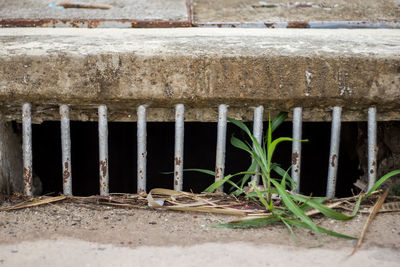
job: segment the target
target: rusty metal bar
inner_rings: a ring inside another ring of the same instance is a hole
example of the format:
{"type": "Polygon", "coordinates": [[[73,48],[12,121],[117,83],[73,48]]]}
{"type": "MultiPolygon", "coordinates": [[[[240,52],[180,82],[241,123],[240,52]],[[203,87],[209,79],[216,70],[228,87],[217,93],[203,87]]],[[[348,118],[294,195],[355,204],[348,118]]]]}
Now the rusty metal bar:
{"type": "Polygon", "coordinates": [[[41,19],[28,19],[14,18],[0,19],[0,28],[17,27],[58,27],[63,28],[67,27],[78,28],[158,28],[195,27],[230,28],[304,28],[327,29],[338,29],[342,28],[349,29],[400,29],[400,20],[396,19],[388,20],[378,20],[330,21],[276,21],[254,22],[201,22],[195,22],[193,12],[193,4],[191,0],[188,0],[186,4],[188,12],[188,19],[180,21],[178,20],[146,20],[124,19],[53,19],[49,18],[41,19]]]}
{"type": "Polygon", "coordinates": [[[293,111],[293,139],[294,139],[292,143],[292,163],[291,176],[296,185],[294,192],[299,193],[300,191],[300,180],[301,158],[301,149],[302,129],[302,108],[300,107],[296,107],[293,111]]]}
{"type": "Polygon", "coordinates": [[[63,181],[63,195],[72,195],[72,176],[71,153],[71,149],[70,128],[69,105],[62,105],[60,106],[61,126],[61,134],[62,156],[62,161],[63,175],[62,173],[63,181]]]}
{"type": "Polygon", "coordinates": [[[100,176],[99,174],[100,180],[100,195],[109,195],[109,175],[108,152],[108,132],[107,111],[107,107],[104,105],[100,105],[98,108],[98,121],[99,143],[99,170],[100,176]]]}
{"type": "MultiPolygon", "coordinates": [[[[215,181],[223,180],[224,176],[225,162],[226,138],[227,120],[227,109],[228,105],[222,104],[220,106],[219,104],[218,124],[217,139],[216,158],[215,177],[215,181]]],[[[223,190],[223,186],[222,186],[216,190],[222,192],[223,190]]]]}
{"type": "Polygon", "coordinates": [[[154,20],[143,20],[121,19],[0,19],[0,28],[21,27],[40,27],[63,28],[167,28],[186,27],[190,27],[192,22],[188,21],[154,20]]]}
{"type": "Polygon", "coordinates": [[[358,21],[290,21],[286,22],[284,21],[248,22],[198,22],[192,23],[194,27],[221,28],[300,28],[323,29],[343,29],[341,28],[350,29],[400,29],[400,20],[391,20],[363,21],[358,21]]]}
{"type": "Polygon", "coordinates": [[[368,110],[368,190],[370,190],[374,184],[376,180],[377,168],[377,130],[376,111],[376,107],[370,107],[368,110]]]}
{"type": "Polygon", "coordinates": [[[31,107],[31,103],[24,103],[22,109],[22,121],[23,153],[23,167],[24,165],[23,171],[24,189],[24,193],[29,196],[33,195],[32,185],[33,187],[32,172],[32,128],[31,107]]]}
{"type": "Polygon", "coordinates": [[[147,151],[146,147],[147,141],[146,114],[146,105],[140,105],[137,110],[137,191],[138,193],[142,192],[146,192],[146,167],[147,151]]]}
{"type": "Polygon", "coordinates": [[[182,191],[183,185],[183,164],[184,142],[184,104],[177,104],[175,111],[175,145],[174,168],[174,190],[182,191]]]}
{"type": "MultiPolygon", "coordinates": [[[[263,124],[263,122],[264,106],[259,106],[254,109],[254,117],[253,130],[253,134],[255,138],[260,145],[262,145],[263,124]]],[[[252,181],[254,181],[256,185],[259,185],[260,175],[256,174],[252,176],[252,181]]],[[[260,167],[261,166],[257,165],[255,171],[255,172],[259,172],[260,171],[260,167]]],[[[254,159],[252,159],[252,164],[254,161],[254,159]]],[[[253,143],[253,148],[255,148],[254,144],[253,143]]]]}
{"type": "Polygon", "coordinates": [[[341,28],[350,29],[400,29],[400,20],[380,20],[372,21],[366,20],[364,21],[361,20],[357,21],[312,21],[308,22],[309,28],[316,29],[337,29],[341,28]]]}
{"type": "Polygon", "coordinates": [[[188,19],[191,24],[194,23],[194,14],[193,1],[191,0],[186,0],[186,5],[188,13],[188,19]]]}
{"type": "Polygon", "coordinates": [[[333,108],[332,119],[331,135],[330,148],[329,167],[328,172],[328,178],[326,194],[327,197],[331,198],[335,196],[336,183],[338,163],[339,161],[339,150],[340,140],[341,120],[341,116],[342,108],[337,106],[333,108]]]}
{"type": "Polygon", "coordinates": [[[288,23],[286,22],[233,22],[196,22],[192,24],[194,27],[211,28],[287,28],[288,23]]]}

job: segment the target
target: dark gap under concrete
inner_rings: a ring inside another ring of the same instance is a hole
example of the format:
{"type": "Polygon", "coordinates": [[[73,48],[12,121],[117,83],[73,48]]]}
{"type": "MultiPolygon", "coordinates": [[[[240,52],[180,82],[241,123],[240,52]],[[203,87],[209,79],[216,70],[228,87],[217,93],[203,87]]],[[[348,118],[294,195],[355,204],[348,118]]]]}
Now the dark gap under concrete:
{"type": "MultiPolygon", "coordinates": [[[[99,193],[98,170],[98,141],[97,122],[78,122],[72,121],[71,126],[72,158],[73,195],[91,195],[99,193]]],[[[109,122],[109,156],[110,192],[136,193],[136,123],[109,122]]],[[[301,183],[301,192],[308,195],[318,196],[325,195],[328,164],[330,135],[330,123],[303,123],[303,138],[308,138],[309,142],[303,143],[301,183]]],[[[34,172],[41,178],[43,185],[43,193],[57,193],[62,192],[60,122],[45,122],[39,125],[33,125],[33,164],[34,172]]],[[[162,172],[173,172],[174,140],[174,123],[147,123],[148,130],[147,149],[148,153],[147,172],[147,190],[157,187],[166,188],[173,188],[173,175],[162,172]]],[[[213,170],[215,166],[215,152],[217,130],[216,123],[193,123],[185,123],[185,136],[184,169],[195,168],[213,170]]],[[[337,187],[336,192],[339,197],[352,195],[353,184],[360,175],[356,150],[357,140],[357,123],[346,123],[342,124],[341,144],[340,151],[337,187]]],[[[225,174],[235,173],[246,170],[251,162],[247,153],[234,147],[229,143],[232,135],[244,139],[244,133],[234,126],[228,123],[226,154],[226,165],[225,174]]],[[[202,173],[187,171],[184,175],[184,184],[183,189],[187,191],[200,192],[213,182],[213,177],[202,173]]],[[[278,162],[286,170],[291,164],[291,141],[279,144],[272,162],[278,162]]],[[[292,122],[284,122],[274,133],[274,138],[284,136],[291,136],[292,130],[292,122]]],[[[225,186],[225,192],[229,191],[230,186],[225,186]]],[[[252,129],[251,122],[248,127],[252,129]]]]}

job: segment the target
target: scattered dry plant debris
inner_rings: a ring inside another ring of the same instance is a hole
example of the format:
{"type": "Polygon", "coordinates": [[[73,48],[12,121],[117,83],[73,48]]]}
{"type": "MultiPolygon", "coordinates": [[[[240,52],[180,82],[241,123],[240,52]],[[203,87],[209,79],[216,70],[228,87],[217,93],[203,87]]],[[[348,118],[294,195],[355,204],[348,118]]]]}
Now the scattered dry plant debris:
{"type": "MultiPolygon", "coordinates": [[[[103,205],[114,206],[120,208],[151,208],[184,211],[214,213],[241,216],[237,221],[242,221],[247,219],[262,218],[271,215],[259,202],[249,199],[239,198],[222,193],[204,193],[198,194],[187,192],[177,191],[166,189],[157,188],[152,190],[148,193],[134,194],[114,193],[109,196],[90,196],[86,197],[72,196],[64,196],[64,195],[52,197],[47,196],[35,197],[30,197],[19,194],[15,194],[7,201],[8,205],[4,207],[0,208],[0,211],[10,211],[64,201],[70,201],[76,203],[91,205],[103,205]]],[[[355,203],[359,196],[327,200],[325,203],[327,207],[349,211],[353,210],[355,203]]],[[[384,204],[377,212],[389,212],[400,211],[400,197],[390,196],[385,199],[392,201],[384,204]]],[[[374,191],[363,203],[359,212],[366,213],[370,213],[373,207],[373,203],[378,199],[380,191],[374,191]]],[[[320,213],[317,209],[312,209],[306,212],[309,217],[320,213]]]]}
{"type": "Polygon", "coordinates": [[[361,244],[364,239],[366,232],[372,221],[375,217],[376,215],[379,211],[388,195],[390,188],[387,188],[384,193],[380,196],[373,207],[373,208],[363,228],[362,232],[358,241],[352,252],[349,256],[350,256],[354,255],[357,251],[361,244]]]}

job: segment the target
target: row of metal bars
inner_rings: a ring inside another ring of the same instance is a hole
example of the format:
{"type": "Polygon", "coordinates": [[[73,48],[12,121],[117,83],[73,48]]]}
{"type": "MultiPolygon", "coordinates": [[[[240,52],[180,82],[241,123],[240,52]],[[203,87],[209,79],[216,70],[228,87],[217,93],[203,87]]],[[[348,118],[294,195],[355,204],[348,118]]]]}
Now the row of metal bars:
{"type": "MultiPolygon", "coordinates": [[[[99,105],[98,110],[99,153],[99,165],[100,195],[109,195],[108,143],[108,130],[107,109],[106,105],[99,105]]],[[[333,108],[331,134],[329,164],[326,197],[334,197],[336,184],[339,154],[341,119],[342,108],[337,106],[333,108]]],[[[69,105],[60,105],[63,174],[63,195],[72,195],[71,143],[70,136],[69,105]]],[[[138,192],[146,192],[146,159],[147,155],[146,146],[147,139],[146,120],[146,105],[140,105],[137,110],[137,186],[138,192]]],[[[32,195],[32,147],[31,104],[26,102],[23,106],[22,118],[23,128],[23,149],[24,183],[25,194],[32,195]]],[[[174,190],[182,191],[183,181],[184,119],[184,104],[178,104],[175,108],[175,146],[174,169],[174,190]]],[[[299,193],[300,183],[301,151],[302,125],[302,107],[296,107],[293,111],[293,127],[292,162],[291,176],[297,185],[295,192],[299,193]]],[[[372,187],[376,179],[377,134],[376,107],[369,107],[368,113],[368,190],[372,187]]],[[[215,181],[222,180],[224,176],[227,118],[227,105],[221,104],[219,108],[215,173],[215,181]]],[[[264,110],[263,106],[259,106],[254,109],[253,133],[258,142],[262,143],[264,110]]],[[[252,179],[257,185],[260,179],[259,175],[253,175],[252,179]]],[[[260,171],[258,165],[256,171],[260,171]]],[[[222,187],[218,189],[222,191],[222,187]]]]}

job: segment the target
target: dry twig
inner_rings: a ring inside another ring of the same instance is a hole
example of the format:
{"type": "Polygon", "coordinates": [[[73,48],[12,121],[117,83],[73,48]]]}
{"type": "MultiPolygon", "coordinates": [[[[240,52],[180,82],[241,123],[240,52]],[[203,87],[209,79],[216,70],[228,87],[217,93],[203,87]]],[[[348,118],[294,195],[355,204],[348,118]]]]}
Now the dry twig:
{"type": "Polygon", "coordinates": [[[359,239],[355,247],[352,252],[349,256],[351,256],[355,254],[360,246],[365,236],[366,232],[372,221],[382,206],[389,192],[389,189],[391,188],[387,188],[385,192],[380,196],[378,200],[374,206],[372,211],[369,216],[365,224],[359,239]]]}

